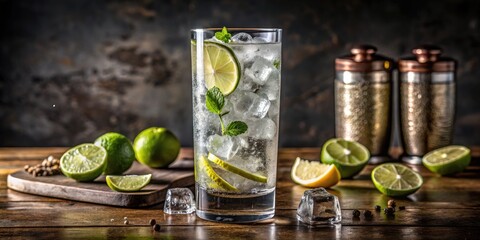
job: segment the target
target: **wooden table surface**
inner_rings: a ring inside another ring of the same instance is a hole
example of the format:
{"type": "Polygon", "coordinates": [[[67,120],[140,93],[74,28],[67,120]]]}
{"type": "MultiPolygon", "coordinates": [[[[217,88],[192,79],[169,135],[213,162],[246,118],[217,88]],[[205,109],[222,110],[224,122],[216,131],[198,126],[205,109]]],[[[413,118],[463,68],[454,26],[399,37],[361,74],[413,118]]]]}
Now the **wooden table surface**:
{"type": "MultiPolygon", "coordinates": [[[[281,149],[279,153],[276,206],[276,216],[272,219],[253,224],[228,224],[211,222],[200,219],[194,215],[168,215],[163,212],[163,204],[148,208],[136,209],[120,208],[65,200],[25,194],[8,189],[6,181],[8,174],[23,168],[27,164],[36,164],[50,154],[60,157],[66,148],[0,148],[0,239],[18,238],[27,239],[59,239],[64,238],[97,239],[111,238],[152,239],[331,239],[335,238],[352,239],[480,239],[480,148],[472,148],[473,161],[466,171],[454,177],[438,177],[421,166],[414,166],[424,177],[424,184],[420,190],[407,198],[397,199],[397,206],[406,206],[406,210],[397,212],[394,218],[388,218],[382,213],[374,213],[373,219],[367,221],[362,217],[358,220],[352,219],[352,209],[373,209],[376,204],[384,206],[390,198],[378,193],[370,179],[370,173],[374,166],[368,166],[355,179],[343,181],[327,191],[338,196],[341,204],[343,220],[341,226],[309,228],[296,221],[296,209],[303,193],[307,189],[293,183],[290,178],[290,169],[296,156],[318,160],[319,148],[295,148],[281,149]],[[152,217],[163,226],[160,232],[153,232],[147,223],[152,217]],[[125,216],[130,222],[129,226],[122,223],[125,216]]],[[[192,149],[182,149],[181,156],[192,156],[192,149]]]]}

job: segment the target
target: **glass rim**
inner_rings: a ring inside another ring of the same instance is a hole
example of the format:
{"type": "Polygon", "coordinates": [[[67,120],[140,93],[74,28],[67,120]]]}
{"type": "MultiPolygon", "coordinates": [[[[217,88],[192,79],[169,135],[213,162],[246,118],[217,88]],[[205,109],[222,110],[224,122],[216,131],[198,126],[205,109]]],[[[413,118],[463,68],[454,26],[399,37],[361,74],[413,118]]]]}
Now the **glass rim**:
{"type": "MultiPolygon", "coordinates": [[[[263,32],[280,32],[283,30],[280,28],[240,28],[235,27],[231,28],[226,28],[230,31],[234,31],[235,32],[240,31],[244,31],[263,32]]],[[[192,28],[194,29],[189,29],[193,32],[216,31],[220,31],[223,29],[221,28],[192,28]]]]}

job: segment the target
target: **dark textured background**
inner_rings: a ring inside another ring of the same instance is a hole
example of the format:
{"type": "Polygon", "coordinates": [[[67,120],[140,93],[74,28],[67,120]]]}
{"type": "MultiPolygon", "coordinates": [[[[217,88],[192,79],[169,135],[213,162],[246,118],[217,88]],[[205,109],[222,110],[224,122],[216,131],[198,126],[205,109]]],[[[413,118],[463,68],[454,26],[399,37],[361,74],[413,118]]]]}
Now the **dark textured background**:
{"type": "Polygon", "coordinates": [[[0,0],[0,146],[66,146],[92,141],[99,135],[108,131],[118,131],[133,139],[140,130],[153,125],[168,127],[179,136],[184,146],[192,146],[191,83],[189,33],[190,28],[219,26],[240,27],[283,27],[283,78],[280,146],[318,146],[334,134],[333,97],[333,58],[345,54],[354,43],[370,43],[376,45],[382,54],[395,58],[407,54],[411,48],[420,43],[434,43],[442,46],[447,54],[459,60],[457,119],[455,130],[455,143],[479,146],[480,139],[480,1],[362,1],[356,0],[316,1],[140,1],[72,1],[0,0]]]}

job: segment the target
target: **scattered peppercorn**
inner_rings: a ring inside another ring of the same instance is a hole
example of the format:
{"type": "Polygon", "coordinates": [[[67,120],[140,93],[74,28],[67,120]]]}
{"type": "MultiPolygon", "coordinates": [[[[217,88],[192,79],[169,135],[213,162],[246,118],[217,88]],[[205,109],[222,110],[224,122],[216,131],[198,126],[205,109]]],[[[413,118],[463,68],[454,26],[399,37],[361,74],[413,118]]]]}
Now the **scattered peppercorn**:
{"type": "Polygon", "coordinates": [[[128,225],[129,223],[128,219],[127,221],[126,219],[124,222],[125,225],[128,225]]]}
{"type": "Polygon", "coordinates": [[[153,230],[157,232],[159,232],[161,228],[162,227],[158,224],[154,224],[153,226],[153,230]]]}
{"type": "Polygon", "coordinates": [[[405,210],[406,209],[405,206],[399,206],[399,210],[405,210]]]}
{"type": "Polygon", "coordinates": [[[396,207],[396,203],[395,200],[392,199],[388,201],[388,207],[396,208],[394,207],[396,207]]]}
{"type": "Polygon", "coordinates": [[[129,219],[125,216],[124,219],[125,220],[129,219]]]}
{"type": "Polygon", "coordinates": [[[150,219],[149,224],[149,225],[154,226],[156,224],[156,220],[154,219],[150,219]]]}
{"type": "Polygon", "coordinates": [[[358,218],[360,215],[360,211],[356,209],[354,209],[352,214],[354,218],[358,218]]]}
{"type": "Polygon", "coordinates": [[[375,211],[378,212],[380,212],[381,211],[381,207],[378,205],[375,206],[375,211]]]}
{"type": "Polygon", "coordinates": [[[49,156],[43,160],[42,163],[38,164],[34,166],[26,165],[24,166],[24,170],[35,177],[40,176],[51,176],[57,174],[61,172],[59,167],[60,161],[52,156],[49,156]]]}
{"type": "Polygon", "coordinates": [[[395,209],[391,207],[388,207],[384,209],[384,213],[388,216],[390,216],[394,215],[395,211],[395,209]]]}
{"type": "Polygon", "coordinates": [[[369,210],[365,210],[364,213],[364,217],[368,219],[372,217],[373,216],[371,211],[369,210]]]}

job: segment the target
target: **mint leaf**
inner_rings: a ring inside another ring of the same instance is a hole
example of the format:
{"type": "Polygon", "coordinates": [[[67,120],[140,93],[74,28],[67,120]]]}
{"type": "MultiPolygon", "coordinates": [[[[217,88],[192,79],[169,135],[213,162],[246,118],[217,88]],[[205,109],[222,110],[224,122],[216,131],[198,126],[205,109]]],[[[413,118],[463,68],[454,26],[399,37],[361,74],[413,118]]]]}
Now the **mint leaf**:
{"type": "Polygon", "coordinates": [[[236,136],[246,132],[248,129],[248,127],[246,123],[244,122],[238,121],[234,121],[229,124],[228,125],[225,131],[225,135],[234,136],[236,136]]]}
{"type": "Polygon", "coordinates": [[[279,69],[280,64],[280,60],[274,60],[273,65],[275,68],[279,69]]]}
{"type": "Polygon", "coordinates": [[[218,87],[214,87],[210,89],[209,89],[206,94],[206,108],[211,112],[215,114],[219,114],[220,116],[222,108],[224,107],[225,101],[224,97],[222,93],[219,89],[218,87]]]}
{"type": "Polygon", "coordinates": [[[232,36],[228,31],[226,27],[223,27],[221,32],[216,32],[215,34],[215,38],[217,38],[217,39],[226,43],[230,42],[230,40],[232,36]]]}

